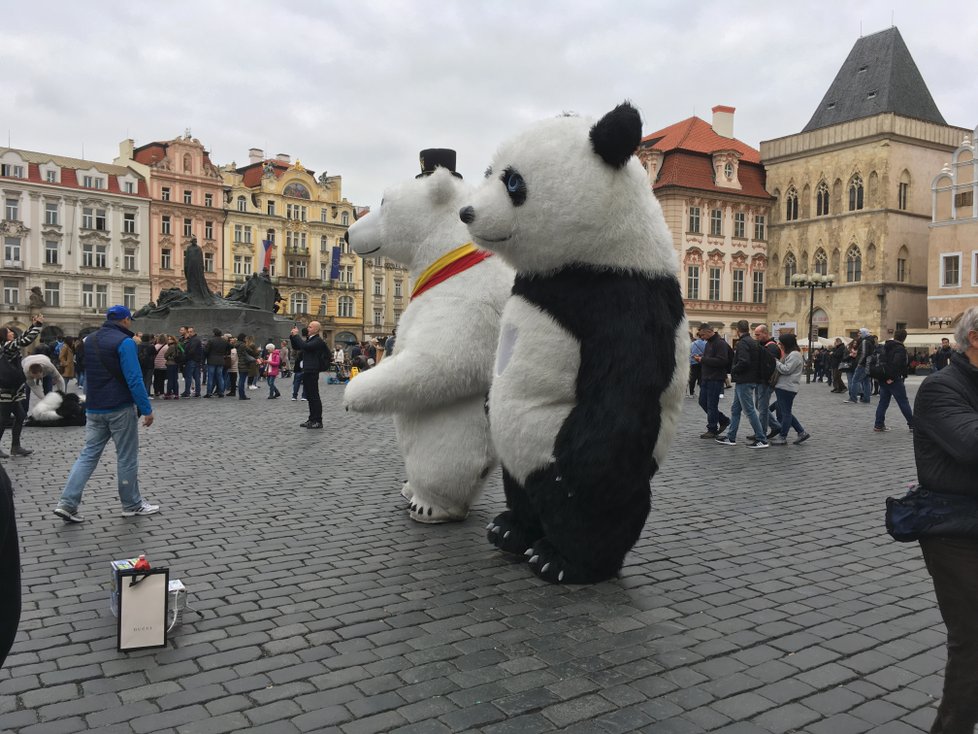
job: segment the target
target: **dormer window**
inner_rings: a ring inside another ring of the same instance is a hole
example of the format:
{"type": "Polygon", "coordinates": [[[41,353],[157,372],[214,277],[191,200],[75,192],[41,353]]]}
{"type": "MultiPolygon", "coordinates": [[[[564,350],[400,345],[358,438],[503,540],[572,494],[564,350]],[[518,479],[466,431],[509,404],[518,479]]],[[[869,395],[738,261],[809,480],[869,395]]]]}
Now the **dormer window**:
{"type": "Polygon", "coordinates": [[[724,175],[728,180],[732,180],[734,172],[734,168],[731,162],[727,162],[724,166],[724,175]]]}
{"type": "Polygon", "coordinates": [[[83,175],[82,184],[84,188],[101,189],[105,188],[104,181],[101,177],[89,175],[83,175]]]}
{"type": "Polygon", "coordinates": [[[24,166],[17,164],[0,164],[0,176],[4,176],[18,178],[24,178],[24,166]]]}

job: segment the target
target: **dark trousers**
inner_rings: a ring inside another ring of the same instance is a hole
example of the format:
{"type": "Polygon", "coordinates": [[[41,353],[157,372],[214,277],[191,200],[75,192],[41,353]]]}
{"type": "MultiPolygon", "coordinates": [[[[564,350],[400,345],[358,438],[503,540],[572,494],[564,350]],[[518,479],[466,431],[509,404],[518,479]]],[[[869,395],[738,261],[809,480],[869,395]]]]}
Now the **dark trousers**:
{"type": "Polygon", "coordinates": [[[0,667],[4,663],[16,636],[21,610],[21,587],[19,547],[19,540],[16,526],[12,487],[9,478],[0,465],[0,667]]]}
{"type": "Polygon", "coordinates": [[[701,380],[699,403],[707,415],[707,431],[717,433],[721,424],[726,425],[731,421],[719,409],[719,397],[724,387],[724,380],[701,380]]]}
{"type": "Polygon", "coordinates": [[[167,380],[166,395],[176,396],[179,395],[179,379],[178,381],[179,366],[175,364],[168,364],[166,370],[167,380]]]}
{"type": "Polygon", "coordinates": [[[227,394],[232,396],[236,393],[238,378],[238,372],[229,372],[227,379],[227,394]]]}
{"type": "Polygon", "coordinates": [[[319,391],[319,371],[308,371],[304,370],[302,376],[302,381],[304,392],[308,402],[309,412],[309,421],[317,423],[322,423],[322,403],[319,391]]]}
{"type": "Polygon", "coordinates": [[[690,365],[688,385],[688,390],[690,395],[695,395],[695,390],[696,386],[700,381],[702,365],[698,363],[690,365]]]}
{"type": "Polygon", "coordinates": [[[846,386],[843,381],[842,376],[842,371],[836,367],[832,369],[833,386],[833,390],[840,392],[846,391],[846,386]]]}
{"type": "Polygon", "coordinates": [[[0,402],[0,438],[2,438],[7,421],[13,416],[12,437],[11,447],[16,447],[20,445],[20,438],[25,418],[26,418],[26,411],[22,401],[18,400],[11,402],[0,402]]]}
{"type": "Polygon", "coordinates": [[[800,435],[805,431],[792,412],[794,399],[797,395],[796,392],[775,388],[777,403],[778,420],[781,422],[780,435],[782,438],[786,438],[791,427],[800,435]]]}
{"type": "Polygon", "coordinates": [[[293,375],[292,397],[294,399],[298,398],[300,386],[302,387],[302,397],[306,399],[306,395],[304,385],[302,378],[303,372],[301,369],[295,369],[293,375]]]}
{"type": "Polygon", "coordinates": [[[166,385],[167,369],[165,368],[155,368],[153,372],[153,393],[156,397],[164,394],[166,385]]]}
{"type": "Polygon", "coordinates": [[[186,362],[184,375],[185,379],[185,384],[183,396],[188,396],[192,392],[196,395],[200,396],[201,386],[201,378],[199,366],[196,361],[189,360],[186,362]],[[193,383],[194,390],[190,390],[193,383]]]}
{"type": "Polygon", "coordinates": [[[947,664],[945,670],[943,694],[936,719],[930,730],[931,734],[972,734],[978,717],[978,610],[978,540],[961,538],[927,538],[920,541],[925,564],[932,578],[940,611],[947,630],[947,664]]]}
{"type": "Polygon", "coordinates": [[[247,397],[245,393],[247,385],[247,379],[246,373],[239,371],[237,381],[238,397],[242,399],[247,397]]]}
{"type": "Polygon", "coordinates": [[[909,429],[913,427],[913,413],[907,396],[905,383],[901,378],[888,384],[884,381],[879,382],[880,392],[880,400],[877,407],[875,419],[875,427],[885,427],[885,416],[890,403],[891,397],[895,400],[906,421],[909,429]]]}

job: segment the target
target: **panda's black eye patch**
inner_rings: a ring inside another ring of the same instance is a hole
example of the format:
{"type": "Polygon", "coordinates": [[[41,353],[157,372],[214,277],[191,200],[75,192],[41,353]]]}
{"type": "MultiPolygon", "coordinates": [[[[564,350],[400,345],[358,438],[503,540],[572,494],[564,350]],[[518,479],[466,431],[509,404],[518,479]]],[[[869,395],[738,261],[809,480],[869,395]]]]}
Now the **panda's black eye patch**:
{"type": "Polygon", "coordinates": [[[505,186],[514,206],[520,206],[526,201],[527,191],[527,187],[524,179],[520,173],[511,168],[507,168],[502,174],[501,179],[505,186]]]}

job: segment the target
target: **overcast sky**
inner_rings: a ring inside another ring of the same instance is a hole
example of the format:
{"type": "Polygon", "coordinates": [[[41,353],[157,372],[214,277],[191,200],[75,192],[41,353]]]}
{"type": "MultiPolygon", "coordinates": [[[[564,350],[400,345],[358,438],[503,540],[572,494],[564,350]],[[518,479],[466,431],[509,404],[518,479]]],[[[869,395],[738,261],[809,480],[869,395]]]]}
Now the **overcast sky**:
{"type": "Polygon", "coordinates": [[[533,121],[567,111],[598,117],[626,97],[641,109],[646,134],[695,114],[709,122],[714,104],[736,106],[735,136],[756,148],[762,141],[798,132],[808,121],[857,38],[896,24],[948,123],[974,129],[978,119],[978,2],[775,2],[771,0],[682,2],[451,0],[289,0],[283,3],[258,0],[139,2],[0,2],[5,8],[0,61],[0,142],[14,147],[80,157],[110,162],[126,136],[140,144],[177,137],[187,128],[210,150],[213,162],[246,164],[248,147],[262,147],[267,156],[286,152],[312,170],[343,175],[343,194],[355,204],[377,206],[385,186],[415,175],[421,147],[452,147],[458,151],[460,173],[478,181],[498,143],[533,121]]]}

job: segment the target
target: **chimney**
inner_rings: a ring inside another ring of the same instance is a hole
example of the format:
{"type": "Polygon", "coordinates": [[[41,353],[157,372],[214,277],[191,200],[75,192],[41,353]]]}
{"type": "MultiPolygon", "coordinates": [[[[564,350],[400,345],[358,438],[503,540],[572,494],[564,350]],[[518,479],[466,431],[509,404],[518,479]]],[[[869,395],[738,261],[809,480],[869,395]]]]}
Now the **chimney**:
{"type": "Polygon", "coordinates": [[[288,164],[290,163],[290,155],[283,153],[279,153],[275,156],[277,160],[283,163],[288,164]]]}
{"type": "Polygon", "coordinates": [[[264,153],[262,149],[256,148],[250,148],[249,151],[249,164],[253,164],[264,160],[264,153]]]}
{"type": "Polygon", "coordinates": [[[124,160],[132,160],[134,153],[134,140],[130,138],[120,142],[119,147],[119,159],[124,160]]]}
{"type": "Polygon", "coordinates": [[[712,108],[713,116],[712,127],[715,133],[722,137],[733,138],[733,124],[735,108],[730,106],[718,105],[712,108]]]}

